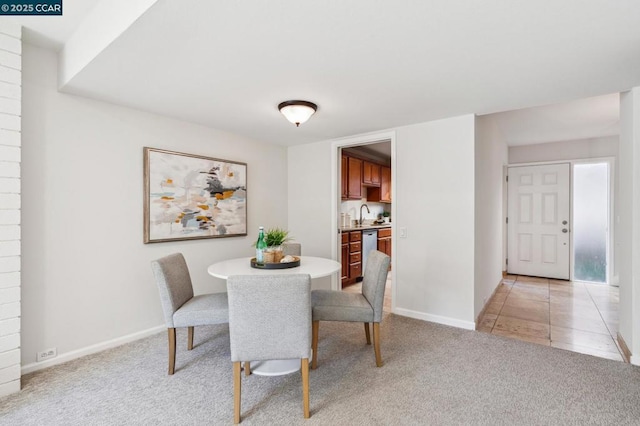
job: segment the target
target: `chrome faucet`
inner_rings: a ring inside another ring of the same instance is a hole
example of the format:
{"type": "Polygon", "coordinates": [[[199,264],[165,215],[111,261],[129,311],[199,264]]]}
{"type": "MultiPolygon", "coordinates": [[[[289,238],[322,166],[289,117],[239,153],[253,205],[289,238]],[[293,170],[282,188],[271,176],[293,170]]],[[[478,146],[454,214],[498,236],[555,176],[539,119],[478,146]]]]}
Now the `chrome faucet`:
{"type": "Polygon", "coordinates": [[[368,213],[370,213],[369,207],[365,204],[362,204],[360,208],[360,215],[359,224],[362,225],[363,221],[362,208],[365,207],[366,207],[368,213]]]}

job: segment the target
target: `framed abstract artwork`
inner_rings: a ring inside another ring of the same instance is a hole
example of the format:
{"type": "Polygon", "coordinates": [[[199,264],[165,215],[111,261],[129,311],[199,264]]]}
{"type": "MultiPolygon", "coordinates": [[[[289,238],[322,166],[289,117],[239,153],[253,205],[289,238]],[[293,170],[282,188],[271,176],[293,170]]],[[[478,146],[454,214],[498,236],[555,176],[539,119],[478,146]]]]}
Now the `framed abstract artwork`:
{"type": "Polygon", "coordinates": [[[247,236],[247,164],[239,162],[144,147],[144,243],[149,243],[196,239],[247,236]]]}

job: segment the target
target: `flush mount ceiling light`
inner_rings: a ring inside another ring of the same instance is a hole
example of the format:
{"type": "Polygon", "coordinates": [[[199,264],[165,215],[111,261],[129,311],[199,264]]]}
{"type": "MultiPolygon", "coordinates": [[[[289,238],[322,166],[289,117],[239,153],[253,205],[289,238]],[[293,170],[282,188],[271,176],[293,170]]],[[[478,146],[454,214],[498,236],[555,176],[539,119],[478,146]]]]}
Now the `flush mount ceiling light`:
{"type": "Polygon", "coordinates": [[[278,105],[278,108],[283,115],[292,123],[293,123],[298,127],[302,123],[306,122],[317,110],[317,105],[311,102],[299,100],[291,100],[283,102],[278,105]]]}

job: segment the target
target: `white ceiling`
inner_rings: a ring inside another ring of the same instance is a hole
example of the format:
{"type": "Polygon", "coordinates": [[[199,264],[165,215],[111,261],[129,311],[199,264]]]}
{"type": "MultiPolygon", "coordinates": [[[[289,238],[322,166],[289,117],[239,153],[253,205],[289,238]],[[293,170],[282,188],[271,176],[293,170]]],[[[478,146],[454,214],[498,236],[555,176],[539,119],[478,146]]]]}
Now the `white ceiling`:
{"type": "Polygon", "coordinates": [[[385,141],[383,142],[371,143],[363,145],[360,145],[343,149],[343,151],[348,152],[355,152],[369,159],[381,161],[390,163],[392,151],[391,150],[391,141],[385,141]]]}
{"type": "MultiPolygon", "coordinates": [[[[291,145],[323,140],[469,113],[486,114],[565,102],[624,91],[640,84],[640,2],[636,0],[550,0],[530,1],[478,0],[382,1],[361,0],[316,2],[296,0],[249,1],[159,0],[70,79],[63,90],[190,121],[269,142],[291,145]],[[288,99],[305,99],[319,104],[318,112],[298,129],[278,114],[277,104],[288,99]]],[[[566,108],[555,108],[550,114],[534,109],[536,117],[551,117],[551,122],[562,122],[566,108]]],[[[74,8],[86,2],[65,0],[65,16],[74,8]]],[[[535,138],[555,137],[538,130],[535,138]]]]}
{"type": "Polygon", "coordinates": [[[15,22],[24,26],[23,40],[35,45],[56,50],[60,50],[64,44],[71,36],[76,29],[100,0],[63,0],[63,16],[2,16],[3,21],[15,22]]]}
{"type": "Polygon", "coordinates": [[[559,104],[510,111],[484,116],[491,119],[498,127],[509,146],[515,146],[612,136],[619,134],[619,93],[583,99],[559,104]]]}
{"type": "Polygon", "coordinates": [[[365,148],[378,154],[384,158],[390,160],[391,158],[391,141],[386,141],[384,142],[375,143],[366,145],[365,148]]]}

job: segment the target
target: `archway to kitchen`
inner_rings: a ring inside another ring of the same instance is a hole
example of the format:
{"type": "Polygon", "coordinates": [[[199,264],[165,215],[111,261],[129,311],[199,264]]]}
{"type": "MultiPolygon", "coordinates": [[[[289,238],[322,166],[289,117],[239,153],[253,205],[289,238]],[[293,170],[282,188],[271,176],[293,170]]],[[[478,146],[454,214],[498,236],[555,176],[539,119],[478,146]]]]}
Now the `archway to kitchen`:
{"type": "Polygon", "coordinates": [[[385,294],[385,311],[392,312],[395,308],[395,288],[394,250],[396,235],[393,218],[397,209],[397,202],[393,199],[395,179],[395,133],[388,132],[353,138],[342,139],[333,143],[332,157],[334,183],[333,188],[332,222],[337,230],[332,240],[332,249],[343,266],[340,278],[332,283],[333,289],[354,292],[359,292],[361,288],[361,281],[368,255],[371,250],[378,250],[389,254],[392,258],[385,294]]]}

